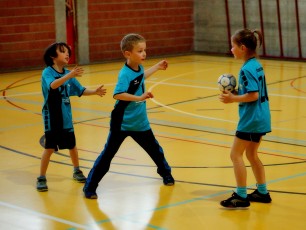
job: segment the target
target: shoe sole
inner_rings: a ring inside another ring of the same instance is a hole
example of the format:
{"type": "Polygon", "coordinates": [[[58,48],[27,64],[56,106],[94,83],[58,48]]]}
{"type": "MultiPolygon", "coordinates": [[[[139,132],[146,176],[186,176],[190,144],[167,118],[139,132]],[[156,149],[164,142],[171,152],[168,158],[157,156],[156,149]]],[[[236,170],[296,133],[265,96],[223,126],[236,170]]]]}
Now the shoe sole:
{"type": "Polygon", "coordinates": [[[90,196],[86,196],[84,193],[84,197],[88,199],[98,199],[98,196],[97,195],[93,195],[89,197],[90,196]]]}
{"type": "Polygon", "coordinates": [[[231,210],[245,210],[249,209],[249,205],[248,207],[225,207],[221,205],[222,207],[221,206],[222,209],[231,210]]]}
{"type": "Polygon", "coordinates": [[[38,189],[37,187],[37,191],[40,192],[44,192],[48,191],[48,188],[38,189]]]}
{"type": "Polygon", "coordinates": [[[241,210],[245,209],[248,209],[250,206],[250,202],[249,205],[245,206],[225,206],[220,203],[220,206],[221,204],[222,208],[227,209],[232,209],[230,210],[239,209],[243,209],[241,210]]]}
{"type": "Polygon", "coordinates": [[[175,184],[173,183],[168,183],[163,185],[167,186],[173,186],[175,184]]]}
{"type": "Polygon", "coordinates": [[[273,201],[265,201],[251,200],[249,199],[250,202],[263,203],[271,203],[273,201]]]}
{"type": "Polygon", "coordinates": [[[82,180],[78,180],[77,178],[73,178],[74,180],[80,183],[85,183],[86,181],[86,179],[82,180]]]}
{"type": "Polygon", "coordinates": [[[95,199],[99,199],[98,198],[97,196],[86,197],[85,195],[85,198],[93,200],[95,199]]]}
{"type": "Polygon", "coordinates": [[[272,199],[268,200],[263,199],[259,198],[258,199],[256,198],[252,198],[252,197],[248,195],[248,199],[250,202],[265,203],[271,203],[272,201],[272,199]]]}

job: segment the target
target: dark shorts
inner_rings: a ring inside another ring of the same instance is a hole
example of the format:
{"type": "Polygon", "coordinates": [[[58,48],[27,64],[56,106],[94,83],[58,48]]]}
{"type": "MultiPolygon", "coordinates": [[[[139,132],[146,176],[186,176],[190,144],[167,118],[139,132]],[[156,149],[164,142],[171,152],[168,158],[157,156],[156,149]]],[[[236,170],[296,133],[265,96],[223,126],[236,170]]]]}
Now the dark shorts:
{"type": "Polygon", "coordinates": [[[55,149],[56,152],[59,149],[73,149],[76,145],[76,141],[74,132],[70,132],[65,130],[64,131],[58,132],[45,132],[45,149],[55,149]]]}
{"type": "Polygon", "coordinates": [[[235,136],[243,140],[250,141],[258,143],[260,142],[262,136],[263,136],[267,133],[248,133],[236,131],[236,132],[235,136]]]}

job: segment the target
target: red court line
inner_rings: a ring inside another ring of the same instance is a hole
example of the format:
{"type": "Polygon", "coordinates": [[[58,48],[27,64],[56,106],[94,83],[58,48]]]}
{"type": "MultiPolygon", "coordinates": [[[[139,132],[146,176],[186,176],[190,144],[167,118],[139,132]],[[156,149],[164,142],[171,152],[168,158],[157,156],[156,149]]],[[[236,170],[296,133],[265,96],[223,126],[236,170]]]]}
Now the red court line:
{"type": "MultiPolygon", "coordinates": [[[[178,138],[169,137],[160,135],[155,135],[157,136],[168,139],[177,140],[192,143],[202,144],[219,147],[228,149],[231,147],[214,144],[202,142],[190,140],[178,138]]],[[[18,80],[14,82],[8,86],[6,88],[3,92],[4,99],[9,103],[14,106],[18,108],[24,110],[28,110],[15,104],[11,102],[6,98],[5,94],[6,90],[10,89],[10,87],[11,87],[17,83],[26,79],[36,76],[37,75],[32,75],[34,76],[29,76],[18,80]]],[[[259,153],[267,155],[275,156],[280,157],[292,159],[302,160],[306,160],[305,159],[294,157],[289,156],[285,156],[277,154],[270,153],[264,152],[257,152],[259,153]]],[[[292,87],[298,91],[306,93],[305,91],[300,90],[294,86],[294,81],[298,79],[297,77],[296,79],[292,80],[290,84],[292,87]]],[[[82,123],[80,124],[86,125],[99,127],[108,128],[110,128],[105,126],[96,125],[82,123]]],[[[40,115],[42,114],[35,113],[33,114],[40,115]]]]}
{"type": "MultiPolygon", "coordinates": [[[[185,142],[201,144],[206,145],[218,147],[230,149],[232,147],[220,145],[216,144],[214,144],[203,142],[192,140],[184,139],[180,138],[176,138],[167,136],[159,135],[155,135],[155,136],[168,139],[181,141],[185,142]]],[[[300,160],[304,161],[306,159],[296,157],[286,156],[281,155],[277,154],[269,153],[260,151],[257,153],[274,156],[286,158],[300,160]]],[[[94,126],[96,127],[109,128],[109,127],[97,125],[87,124],[81,123],[84,125],[94,126]]]]}

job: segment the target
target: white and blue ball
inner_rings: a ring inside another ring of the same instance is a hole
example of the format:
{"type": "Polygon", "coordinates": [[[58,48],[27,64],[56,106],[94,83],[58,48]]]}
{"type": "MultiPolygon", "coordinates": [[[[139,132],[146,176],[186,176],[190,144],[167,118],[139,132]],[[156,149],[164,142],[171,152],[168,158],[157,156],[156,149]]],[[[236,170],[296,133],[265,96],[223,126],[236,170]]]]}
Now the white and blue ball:
{"type": "Polygon", "coordinates": [[[236,78],[231,74],[222,74],[218,79],[218,86],[220,91],[225,92],[231,92],[235,90],[236,84],[236,78]]]}

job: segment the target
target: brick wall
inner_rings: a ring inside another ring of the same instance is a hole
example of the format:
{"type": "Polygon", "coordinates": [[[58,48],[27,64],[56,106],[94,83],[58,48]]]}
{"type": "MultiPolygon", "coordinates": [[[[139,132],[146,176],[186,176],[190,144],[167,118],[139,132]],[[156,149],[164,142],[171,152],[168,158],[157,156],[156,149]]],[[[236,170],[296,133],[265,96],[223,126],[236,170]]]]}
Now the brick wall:
{"type": "Polygon", "coordinates": [[[150,57],[154,56],[179,54],[193,51],[193,0],[180,0],[176,1],[172,0],[134,0],[116,1],[112,0],[106,1],[92,0],[88,2],[88,17],[90,61],[95,62],[122,58],[119,43],[124,35],[132,32],[139,33],[145,37],[147,41],[147,55],[150,57]]]}
{"type": "MultiPolygon", "coordinates": [[[[122,58],[119,45],[120,41],[125,34],[133,32],[142,34],[147,40],[147,53],[149,57],[165,55],[172,55],[190,52],[193,50],[193,30],[194,26],[193,21],[193,0],[121,0],[123,1],[113,0],[104,1],[98,0],[88,0],[88,16],[89,62],[100,62],[113,60],[122,58]]],[[[44,64],[42,58],[45,48],[56,40],[57,31],[64,31],[56,28],[55,15],[55,0],[0,0],[0,72],[3,72],[36,68],[43,68],[44,64]]]]}
{"type": "Polygon", "coordinates": [[[1,0],[0,3],[0,72],[33,68],[44,65],[42,58],[44,50],[48,44],[54,42],[55,38],[54,7],[54,0],[43,0],[45,1],[37,0],[1,0]]]}

